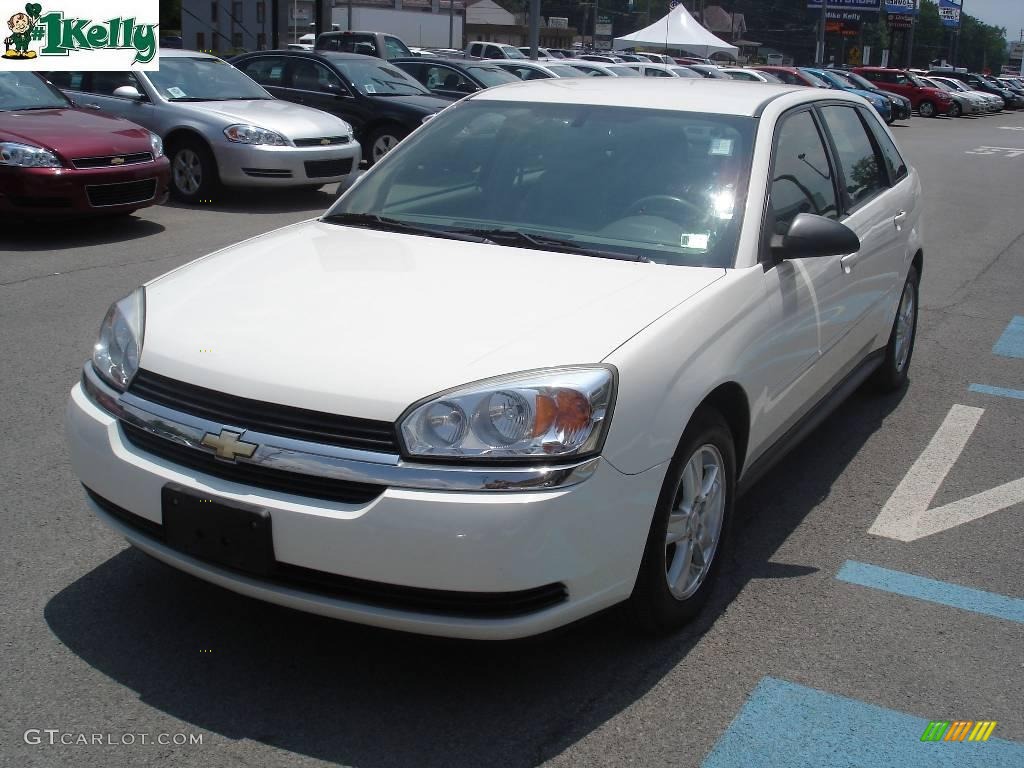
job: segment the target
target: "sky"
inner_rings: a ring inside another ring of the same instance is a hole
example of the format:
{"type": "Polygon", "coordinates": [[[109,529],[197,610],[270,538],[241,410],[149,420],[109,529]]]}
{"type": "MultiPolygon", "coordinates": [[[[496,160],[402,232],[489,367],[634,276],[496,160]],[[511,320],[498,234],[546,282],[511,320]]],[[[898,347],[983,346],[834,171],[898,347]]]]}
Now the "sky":
{"type": "Polygon", "coordinates": [[[1008,38],[1012,40],[1020,39],[1021,29],[1024,29],[1024,0],[964,0],[963,8],[965,12],[989,24],[1006,27],[1008,38]]]}

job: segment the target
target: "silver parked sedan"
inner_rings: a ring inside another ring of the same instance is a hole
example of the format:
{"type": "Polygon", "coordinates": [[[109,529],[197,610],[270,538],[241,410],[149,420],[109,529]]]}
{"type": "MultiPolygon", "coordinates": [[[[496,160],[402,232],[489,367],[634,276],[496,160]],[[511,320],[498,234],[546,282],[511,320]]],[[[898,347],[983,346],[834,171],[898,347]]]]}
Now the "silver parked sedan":
{"type": "Polygon", "coordinates": [[[159,72],[52,72],[47,77],[66,92],[78,105],[126,117],[162,136],[172,168],[171,192],[187,203],[211,198],[218,184],[237,187],[319,187],[325,184],[346,181],[358,168],[362,152],[349,123],[323,111],[277,99],[250,78],[219,58],[193,51],[163,49],[159,72]]]}

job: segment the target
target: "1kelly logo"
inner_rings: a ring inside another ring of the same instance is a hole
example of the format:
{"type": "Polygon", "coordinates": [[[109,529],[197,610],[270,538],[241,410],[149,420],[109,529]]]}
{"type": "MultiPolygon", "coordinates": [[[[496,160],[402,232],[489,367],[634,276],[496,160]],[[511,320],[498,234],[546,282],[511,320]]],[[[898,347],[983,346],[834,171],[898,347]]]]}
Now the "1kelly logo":
{"type": "MultiPolygon", "coordinates": [[[[137,15],[107,17],[100,21],[65,14],[64,10],[52,10],[44,13],[41,3],[29,3],[6,20],[10,33],[4,40],[3,59],[30,62],[39,58],[66,57],[73,53],[134,50],[134,61],[124,61],[119,68],[126,68],[138,64],[146,65],[154,61],[158,53],[157,24],[139,23],[137,15]]],[[[94,60],[87,62],[79,58],[75,66],[82,68],[111,69],[111,61],[98,62],[94,60]],[[91,67],[97,63],[101,63],[100,67],[91,67]]],[[[95,5],[111,7],[111,2],[89,3],[95,11],[95,5]]],[[[55,61],[51,68],[58,69],[59,65],[55,61]]]]}
{"type": "Polygon", "coordinates": [[[939,741],[954,742],[983,742],[988,740],[997,724],[997,721],[931,721],[920,738],[921,742],[935,742],[939,741]]]}

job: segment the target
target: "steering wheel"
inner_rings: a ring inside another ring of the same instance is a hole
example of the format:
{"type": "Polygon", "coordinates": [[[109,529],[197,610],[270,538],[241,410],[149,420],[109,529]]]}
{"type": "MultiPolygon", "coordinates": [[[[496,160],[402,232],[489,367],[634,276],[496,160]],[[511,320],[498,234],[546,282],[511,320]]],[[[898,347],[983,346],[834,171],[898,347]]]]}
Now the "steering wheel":
{"type": "Polygon", "coordinates": [[[647,204],[653,204],[654,209],[663,203],[668,203],[676,211],[684,210],[688,212],[696,213],[701,218],[707,215],[707,210],[681,197],[664,194],[657,194],[643,197],[633,202],[626,211],[628,215],[639,215],[643,213],[651,215],[655,215],[651,210],[643,210],[647,204]]]}

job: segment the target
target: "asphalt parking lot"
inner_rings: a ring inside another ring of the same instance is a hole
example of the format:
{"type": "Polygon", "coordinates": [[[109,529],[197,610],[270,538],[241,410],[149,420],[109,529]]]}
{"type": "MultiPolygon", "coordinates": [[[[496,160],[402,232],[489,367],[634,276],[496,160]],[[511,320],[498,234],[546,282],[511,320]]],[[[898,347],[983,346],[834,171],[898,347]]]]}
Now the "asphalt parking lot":
{"type": "MultiPolygon", "coordinates": [[[[681,634],[655,640],[636,637],[614,611],[548,636],[503,644],[454,642],[368,629],[261,604],[180,574],[127,547],[89,513],[68,462],[62,430],[63,407],[107,306],[147,279],[218,248],[321,212],[334,199],[331,187],[316,193],[228,194],[199,209],[164,205],[119,221],[44,226],[5,221],[0,242],[0,415],[7,434],[0,446],[1,707],[0,764],[15,766],[278,765],[431,766],[658,766],[718,768],[793,766],[1024,766],[1024,568],[1021,564],[1024,456],[1024,113],[982,118],[914,120],[893,130],[923,178],[927,232],[920,329],[908,390],[886,398],[856,394],[740,503],[741,520],[729,570],[704,614],[681,634]],[[986,743],[921,742],[929,721],[997,721],[986,743]],[[79,735],[103,734],[102,743],[80,743],[79,735]],[[173,744],[179,734],[202,743],[173,744]]],[[[223,310],[242,298],[225,293],[223,310]]]]}

